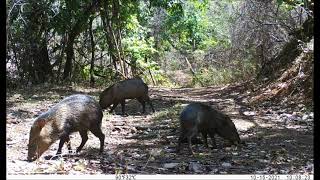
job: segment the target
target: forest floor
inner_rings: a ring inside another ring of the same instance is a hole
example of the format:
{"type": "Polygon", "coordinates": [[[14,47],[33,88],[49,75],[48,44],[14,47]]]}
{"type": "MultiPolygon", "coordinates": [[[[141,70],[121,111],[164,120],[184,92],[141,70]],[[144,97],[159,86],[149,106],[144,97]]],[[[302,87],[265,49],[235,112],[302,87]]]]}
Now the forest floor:
{"type": "MultiPolygon", "coordinates": [[[[7,174],[112,174],[117,173],[150,174],[266,174],[289,174],[293,173],[306,174],[313,174],[314,170],[313,129],[313,113],[300,103],[289,106],[279,103],[269,103],[255,108],[247,105],[246,100],[247,92],[240,91],[238,86],[223,86],[218,87],[196,88],[168,88],[150,87],[149,93],[156,111],[152,114],[150,107],[146,105],[147,114],[141,114],[141,105],[135,100],[127,100],[126,111],[128,115],[124,116],[120,115],[121,109],[120,104],[116,109],[114,115],[104,111],[102,127],[103,132],[106,136],[104,153],[99,156],[99,139],[89,132],[89,139],[79,154],[69,153],[64,145],[62,157],[55,156],[58,146],[58,140],[36,162],[27,162],[27,147],[30,128],[35,117],[47,110],[66,96],[77,93],[86,93],[97,98],[102,89],[92,88],[39,87],[26,90],[7,91],[7,128],[6,144],[7,160],[7,174]],[[217,137],[217,149],[208,149],[200,142],[193,144],[194,156],[189,155],[186,143],[179,155],[175,152],[179,134],[179,124],[178,117],[183,107],[192,102],[202,102],[220,110],[230,116],[239,131],[240,137],[245,143],[242,147],[226,146],[226,141],[217,137]]],[[[70,136],[73,150],[80,144],[81,139],[79,133],[75,133],[70,136]]]]}

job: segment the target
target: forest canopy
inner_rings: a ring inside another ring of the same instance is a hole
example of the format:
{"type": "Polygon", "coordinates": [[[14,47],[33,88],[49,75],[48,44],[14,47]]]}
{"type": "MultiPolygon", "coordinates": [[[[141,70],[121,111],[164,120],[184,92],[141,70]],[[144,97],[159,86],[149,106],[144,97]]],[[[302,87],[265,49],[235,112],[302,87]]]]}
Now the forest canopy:
{"type": "Polygon", "coordinates": [[[110,83],[117,80],[140,76],[153,85],[168,86],[206,86],[241,81],[254,77],[264,78],[294,59],[303,50],[298,48],[309,42],[313,35],[313,0],[278,0],[274,1],[244,0],[200,0],[110,0],[106,1],[96,0],[65,0],[7,0],[7,56],[6,60],[7,68],[7,85],[12,88],[18,85],[68,82],[98,84],[110,83]],[[290,44],[296,50],[294,53],[281,51],[290,44]],[[277,58],[282,54],[292,54],[288,60],[277,58]]]}

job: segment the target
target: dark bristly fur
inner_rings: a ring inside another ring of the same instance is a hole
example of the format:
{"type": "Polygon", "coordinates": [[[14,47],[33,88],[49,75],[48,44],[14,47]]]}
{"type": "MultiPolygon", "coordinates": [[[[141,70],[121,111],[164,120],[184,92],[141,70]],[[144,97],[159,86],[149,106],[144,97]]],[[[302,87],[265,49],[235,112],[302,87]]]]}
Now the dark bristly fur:
{"type": "Polygon", "coordinates": [[[179,139],[179,143],[177,148],[177,152],[181,151],[180,150],[182,141],[187,137],[189,151],[193,154],[191,146],[191,139],[199,133],[201,133],[204,141],[205,146],[208,147],[207,139],[207,135],[211,136],[212,144],[213,148],[217,147],[216,146],[214,135],[217,134],[223,138],[228,140],[232,143],[236,144],[240,143],[240,138],[236,128],[234,124],[228,116],[214,109],[207,105],[200,103],[192,103],[184,108],[180,115],[180,119],[181,133],[179,139]]]}
{"type": "Polygon", "coordinates": [[[59,147],[57,153],[60,155],[63,144],[67,141],[68,150],[71,151],[70,139],[69,138],[70,133],[78,131],[81,135],[82,141],[80,145],[77,149],[78,153],[82,148],[88,139],[87,131],[91,131],[95,136],[99,138],[100,142],[100,153],[104,152],[103,151],[105,135],[101,131],[102,116],[103,116],[102,110],[99,105],[92,97],[85,95],[78,94],[70,96],[64,99],[46,112],[36,118],[31,128],[30,133],[28,148],[28,160],[33,161],[42,155],[56,140],[60,139],[59,147]]]}
{"type": "Polygon", "coordinates": [[[142,79],[138,78],[132,78],[134,79],[129,79],[121,81],[111,86],[106,89],[100,94],[100,98],[99,103],[102,109],[106,109],[113,104],[113,105],[110,111],[111,112],[116,108],[119,103],[121,103],[122,108],[122,112],[124,115],[125,111],[125,99],[137,99],[142,105],[142,113],[145,113],[145,102],[147,102],[150,106],[153,112],[155,112],[155,111],[152,104],[148,94],[148,86],[144,83],[142,79]]]}

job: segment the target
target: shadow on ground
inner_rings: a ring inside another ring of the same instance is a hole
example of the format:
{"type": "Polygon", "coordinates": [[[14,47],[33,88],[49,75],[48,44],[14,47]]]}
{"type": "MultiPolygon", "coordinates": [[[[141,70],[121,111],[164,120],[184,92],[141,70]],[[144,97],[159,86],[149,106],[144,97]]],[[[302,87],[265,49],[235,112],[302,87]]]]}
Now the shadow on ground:
{"type": "MultiPolygon", "coordinates": [[[[78,162],[82,159],[88,159],[90,168],[107,174],[120,173],[159,174],[242,174],[262,173],[269,174],[273,173],[280,174],[309,172],[308,163],[313,162],[313,128],[305,126],[290,126],[282,121],[276,121],[273,117],[257,113],[253,116],[247,116],[242,112],[254,110],[241,101],[245,96],[242,86],[231,86],[229,87],[187,88],[174,89],[164,88],[150,88],[151,99],[156,111],[152,114],[150,106],[146,104],[146,114],[141,114],[142,106],[137,100],[127,100],[126,107],[127,116],[121,116],[121,104],[116,108],[114,114],[108,114],[104,111],[104,130],[106,135],[105,150],[102,155],[98,155],[98,139],[89,139],[90,143],[94,143],[94,146],[86,146],[79,155],[65,156],[66,161],[78,162]],[[229,115],[238,128],[241,139],[245,141],[245,145],[241,147],[226,147],[226,142],[218,136],[217,141],[218,148],[214,150],[205,148],[203,144],[199,143],[192,145],[196,155],[192,157],[188,152],[186,145],[180,154],[175,153],[179,132],[178,116],[184,106],[193,102],[203,102],[229,115]],[[169,168],[166,164],[178,163],[169,168]],[[198,170],[194,168],[191,164],[197,164],[198,170]]],[[[31,105],[25,108],[19,106],[27,102],[35,107],[39,107],[41,102],[48,101],[50,105],[54,105],[67,95],[83,93],[98,97],[102,89],[75,89],[59,88],[52,88],[34,89],[27,92],[22,90],[8,93],[7,98],[7,109],[12,117],[19,119],[32,117],[36,114],[29,114],[31,105]]],[[[12,128],[22,127],[22,123],[18,122],[12,128]]]]}

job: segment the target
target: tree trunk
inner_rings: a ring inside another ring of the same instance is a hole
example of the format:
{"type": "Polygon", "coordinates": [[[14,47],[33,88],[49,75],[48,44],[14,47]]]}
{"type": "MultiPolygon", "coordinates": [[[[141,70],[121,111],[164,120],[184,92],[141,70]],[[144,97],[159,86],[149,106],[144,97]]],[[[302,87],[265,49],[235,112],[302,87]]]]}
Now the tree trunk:
{"type": "Polygon", "coordinates": [[[58,68],[57,74],[56,83],[59,83],[60,79],[60,76],[62,67],[62,63],[65,50],[65,44],[67,40],[67,35],[66,37],[65,33],[61,41],[62,47],[61,52],[59,57],[58,68]]]}
{"type": "Polygon", "coordinates": [[[115,50],[114,46],[115,46],[112,39],[113,39],[112,34],[111,36],[112,31],[111,31],[112,29],[110,24],[111,22],[108,15],[108,1],[100,1],[101,5],[104,9],[100,9],[101,16],[102,18],[102,22],[104,27],[104,31],[107,38],[108,48],[109,53],[113,64],[114,66],[115,71],[117,71],[117,58],[115,54],[115,50]]]}
{"type": "Polygon", "coordinates": [[[68,40],[66,50],[66,61],[64,69],[63,79],[71,78],[72,64],[72,62],[74,58],[74,53],[73,48],[74,40],[75,36],[71,36],[69,33],[68,38],[68,40]]]}
{"type": "Polygon", "coordinates": [[[72,73],[72,69],[74,56],[73,46],[75,39],[83,30],[86,27],[87,21],[89,17],[94,11],[98,1],[96,0],[94,0],[84,11],[82,16],[80,17],[79,18],[68,34],[68,38],[66,50],[66,55],[67,55],[66,59],[66,63],[64,68],[64,72],[63,79],[71,78],[72,73]]]}
{"type": "Polygon", "coordinates": [[[36,60],[38,62],[35,62],[35,68],[38,78],[39,83],[43,83],[49,80],[49,78],[52,78],[52,69],[49,58],[47,46],[47,42],[45,38],[41,44],[41,46],[39,50],[39,53],[36,60]]]}
{"type": "Polygon", "coordinates": [[[93,75],[94,71],[93,72],[94,68],[94,62],[95,58],[94,54],[95,52],[95,48],[94,37],[92,28],[93,18],[91,18],[90,21],[90,26],[89,30],[90,32],[91,48],[91,56],[90,71],[90,86],[93,87],[94,87],[95,80],[94,77],[94,73],[93,75]]]}
{"type": "Polygon", "coordinates": [[[122,56],[121,37],[120,32],[121,34],[121,29],[120,24],[118,24],[120,20],[120,9],[119,0],[112,0],[112,2],[108,1],[100,1],[101,5],[99,6],[104,7],[100,9],[103,24],[108,43],[110,53],[115,67],[115,71],[125,78],[126,78],[125,69],[125,64],[124,59],[122,56]],[[117,62],[119,63],[120,69],[118,72],[117,66],[117,62]]]}
{"type": "Polygon", "coordinates": [[[197,81],[201,84],[202,88],[204,85],[201,80],[197,77],[195,72],[193,68],[192,67],[192,66],[187,57],[185,57],[186,63],[188,64],[190,71],[193,75],[196,81],[197,81]]]}

